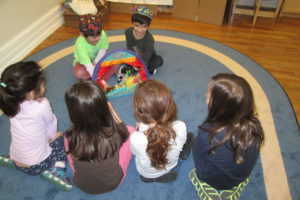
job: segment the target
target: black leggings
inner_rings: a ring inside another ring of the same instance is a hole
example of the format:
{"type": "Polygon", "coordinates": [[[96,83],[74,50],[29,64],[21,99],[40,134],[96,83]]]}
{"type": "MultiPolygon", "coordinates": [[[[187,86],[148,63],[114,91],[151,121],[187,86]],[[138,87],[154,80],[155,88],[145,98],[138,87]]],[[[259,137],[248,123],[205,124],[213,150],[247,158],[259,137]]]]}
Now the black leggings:
{"type": "Polygon", "coordinates": [[[152,74],[154,70],[162,66],[163,64],[163,60],[161,56],[154,54],[153,53],[150,59],[147,67],[148,71],[148,72],[152,74]]]}

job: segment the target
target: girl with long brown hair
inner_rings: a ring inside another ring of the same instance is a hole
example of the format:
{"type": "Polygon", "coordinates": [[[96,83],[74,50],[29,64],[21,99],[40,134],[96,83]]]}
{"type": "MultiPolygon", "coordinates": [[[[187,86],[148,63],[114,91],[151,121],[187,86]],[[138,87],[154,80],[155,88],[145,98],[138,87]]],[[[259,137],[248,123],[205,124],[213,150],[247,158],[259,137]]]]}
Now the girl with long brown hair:
{"type": "Polygon", "coordinates": [[[176,167],[179,157],[187,138],[187,132],[185,123],[177,119],[176,112],[176,105],[173,99],[170,91],[166,85],[159,81],[150,79],[139,84],[135,90],[134,99],[134,110],[135,116],[140,122],[138,128],[130,137],[131,150],[135,157],[136,167],[141,176],[141,180],[145,182],[169,182],[176,179],[177,173],[172,169],[176,167]]]}
{"type": "Polygon", "coordinates": [[[72,126],[66,131],[65,138],[65,145],[69,162],[74,174],[73,180],[76,186],[87,193],[98,194],[112,191],[119,186],[126,175],[127,169],[132,156],[129,144],[129,132],[134,131],[133,127],[126,127],[106,97],[100,86],[95,82],[91,80],[81,80],[69,88],[65,94],[65,99],[72,126]]]}
{"type": "Polygon", "coordinates": [[[199,127],[198,135],[193,146],[193,155],[196,169],[190,171],[190,179],[195,186],[200,196],[204,199],[203,195],[212,194],[206,199],[238,199],[242,191],[249,181],[250,174],[257,162],[260,148],[264,139],[263,131],[260,122],[255,114],[254,97],[250,86],[244,78],[233,74],[216,74],[209,83],[206,95],[206,101],[208,108],[208,114],[205,121],[199,127]],[[224,190],[220,193],[216,190],[224,190]],[[209,192],[204,191],[209,189],[209,192]]]}

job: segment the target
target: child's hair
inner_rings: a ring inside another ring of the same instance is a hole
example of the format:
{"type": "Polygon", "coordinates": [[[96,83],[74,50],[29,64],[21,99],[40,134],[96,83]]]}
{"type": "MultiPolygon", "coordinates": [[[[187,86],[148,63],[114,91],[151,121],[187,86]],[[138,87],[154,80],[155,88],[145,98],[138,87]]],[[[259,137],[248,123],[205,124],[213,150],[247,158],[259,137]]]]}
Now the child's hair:
{"type": "Polygon", "coordinates": [[[84,16],[80,18],[80,22],[79,27],[80,31],[84,36],[86,38],[90,36],[96,36],[101,34],[102,28],[101,24],[95,19],[97,18],[87,15],[84,16]]]}
{"type": "Polygon", "coordinates": [[[44,74],[40,66],[36,62],[30,61],[25,62],[19,62],[11,65],[5,69],[1,76],[0,97],[0,107],[6,116],[13,117],[18,113],[20,109],[20,104],[26,99],[29,92],[33,91],[33,99],[37,99],[44,96],[44,90],[42,90],[42,84],[45,84],[45,79],[44,74]]]}
{"type": "Polygon", "coordinates": [[[127,132],[120,129],[111,112],[105,95],[100,86],[92,80],[81,80],[68,89],[65,94],[65,100],[68,110],[70,119],[73,124],[66,132],[69,143],[69,152],[76,157],[80,161],[101,161],[106,159],[112,157],[122,144],[128,137],[127,132]]]}
{"type": "Polygon", "coordinates": [[[172,127],[172,122],[176,120],[176,105],[172,98],[172,94],[166,85],[156,80],[150,79],[143,82],[138,85],[135,91],[134,98],[134,110],[136,118],[140,121],[144,123],[149,125],[149,129],[144,133],[147,137],[148,143],[146,151],[151,161],[151,165],[155,168],[160,170],[165,168],[166,164],[168,163],[167,154],[170,149],[171,144],[169,143],[172,137],[175,141],[176,134],[172,127]]]}
{"type": "Polygon", "coordinates": [[[147,24],[149,26],[151,22],[152,18],[152,13],[150,9],[146,7],[142,6],[137,6],[133,8],[133,12],[131,18],[132,23],[137,22],[141,24],[147,24]]]}
{"type": "Polygon", "coordinates": [[[260,147],[264,139],[263,130],[259,121],[255,115],[254,97],[250,86],[246,80],[234,74],[216,74],[208,84],[207,94],[210,98],[208,104],[208,115],[204,123],[210,123],[213,127],[208,130],[202,127],[199,127],[210,132],[209,143],[211,147],[208,153],[213,153],[215,149],[216,149],[222,145],[227,145],[233,151],[236,164],[241,164],[244,160],[244,156],[250,147],[254,145],[257,151],[260,147]],[[221,130],[224,129],[225,134],[223,141],[216,141],[215,136],[219,130],[221,130]]]}

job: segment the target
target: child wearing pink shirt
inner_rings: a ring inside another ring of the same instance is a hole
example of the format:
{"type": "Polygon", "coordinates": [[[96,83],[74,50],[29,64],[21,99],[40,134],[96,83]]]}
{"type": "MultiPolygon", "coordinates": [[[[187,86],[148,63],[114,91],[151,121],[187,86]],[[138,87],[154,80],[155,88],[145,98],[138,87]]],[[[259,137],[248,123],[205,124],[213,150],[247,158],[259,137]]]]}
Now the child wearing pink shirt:
{"type": "Polygon", "coordinates": [[[56,185],[61,189],[67,191],[71,190],[72,186],[66,177],[66,170],[65,166],[66,154],[64,150],[64,145],[62,133],[57,131],[57,121],[56,117],[52,111],[49,101],[44,97],[45,91],[45,80],[43,71],[37,63],[30,61],[26,62],[20,62],[12,65],[5,69],[1,76],[0,85],[0,108],[4,114],[8,116],[10,120],[10,128],[11,136],[10,155],[0,154],[0,166],[6,165],[20,170],[30,175],[41,174],[42,177],[56,185]]]}

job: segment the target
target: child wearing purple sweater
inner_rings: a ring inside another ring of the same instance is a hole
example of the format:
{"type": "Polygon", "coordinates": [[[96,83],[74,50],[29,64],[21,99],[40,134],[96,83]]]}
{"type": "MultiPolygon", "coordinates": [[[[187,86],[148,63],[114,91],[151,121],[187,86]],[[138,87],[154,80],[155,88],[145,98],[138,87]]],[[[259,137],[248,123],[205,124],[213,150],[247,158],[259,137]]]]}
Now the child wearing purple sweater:
{"type": "Polygon", "coordinates": [[[72,186],[66,177],[66,171],[65,164],[66,156],[63,139],[62,132],[57,132],[57,121],[56,117],[52,111],[49,101],[44,97],[45,91],[45,80],[43,71],[37,63],[30,61],[26,62],[19,62],[12,65],[5,69],[1,76],[0,85],[0,108],[5,115],[9,117],[10,121],[11,142],[10,149],[10,155],[4,154],[0,154],[0,166],[7,166],[16,168],[30,175],[34,175],[41,174],[41,176],[61,189],[67,191],[71,190],[72,186]]]}

